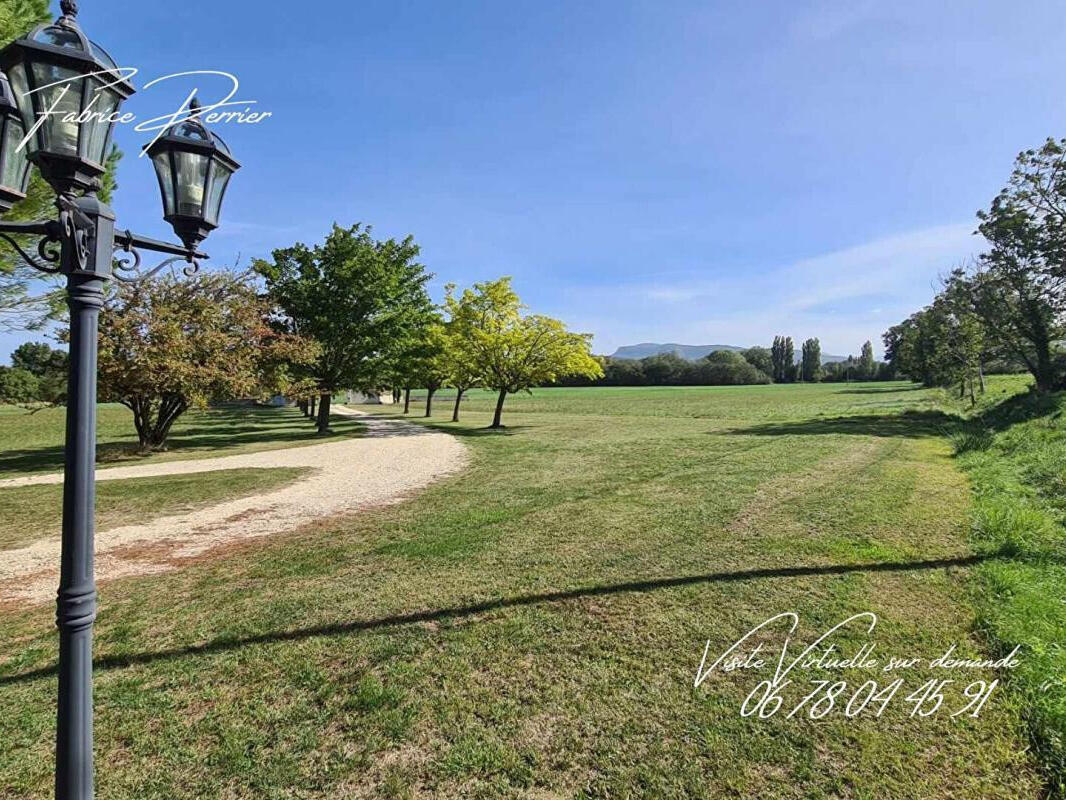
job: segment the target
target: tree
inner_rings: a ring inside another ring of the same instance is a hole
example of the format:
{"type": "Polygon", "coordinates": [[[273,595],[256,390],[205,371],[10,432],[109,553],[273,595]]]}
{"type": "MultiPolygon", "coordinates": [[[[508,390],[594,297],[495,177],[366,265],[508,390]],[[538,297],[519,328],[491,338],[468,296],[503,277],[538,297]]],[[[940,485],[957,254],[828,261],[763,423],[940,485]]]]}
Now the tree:
{"type": "Polygon", "coordinates": [[[205,407],[210,401],[265,397],[286,391],[290,380],[288,365],[310,361],[317,353],[317,347],[308,340],[276,329],[271,323],[269,305],[259,298],[250,278],[217,271],[186,280],[168,276],[133,284],[114,285],[100,320],[99,351],[100,396],[125,404],[133,413],[141,451],[162,450],[173,424],[190,407],[205,407]]]}
{"type": "Polygon", "coordinates": [[[273,261],[257,260],[253,267],[265,280],[269,295],[290,332],[315,339],[320,344],[320,353],[307,372],[317,383],[320,398],[317,421],[320,434],[329,431],[330,398],[335,391],[348,388],[375,392],[391,374],[399,373],[432,316],[433,308],[424,286],[431,277],[417,260],[419,249],[411,237],[381,241],[371,238],[371,228],[356,224],[349,228],[333,227],[323,244],[311,247],[301,244],[273,251],[273,261]]]}
{"type": "Polygon", "coordinates": [[[795,376],[794,367],[795,361],[794,344],[791,337],[781,336],[775,336],[771,351],[771,357],[773,372],[772,377],[775,383],[793,382],[795,376]]]}
{"type": "Polygon", "coordinates": [[[802,380],[808,382],[815,382],[821,379],[822,373],[820,343],[817,338],[810,338],[802,344],[801,369],[802,380]]]}
{"type": "Polygon", "coordinates": [[[12,367],[25,370],[34,375],[38,381],[37,400],[47,404],[57,404],[65,402],[68,365],[68,355],[64,350],[54,349],[44,342],[23,343],[11,354],[12,367]]]}
{"type": "Polygon", "coordinates": [[[473,330],[480,316],[477,306],[472,302],[463,303],[461,298],[455,296],[455,284],[448,284],[445,288],[445,297],[444,308],[449,317],[444,328],[444,345],[443,358],[447,384],[453,387],[456,393],[453,409],[452,422],[459,422],[461,400],[466,391],[480,384],[482,379],[476,351],[473,345],[473,330]]]}
{"type": "Polygon", "coordinates": [[[422,339],[416,351],[412,354],[409,364],[409,373],[412,377],[408,384],[420,385],[427,390],[425,413],[425,417],[432,416],[432,401],[435,394],[447,381],[449,365],[446,359],[446,334],[443,321],[437,316],[423,331],[422,339]]]}
{"type": "Polygon", "coordinates": [[[15,405],[28,405],[38,400],[39,390],[39,379],[26,369],[0,366],[0,403],[15,405]]]}
{"type": "Polygon", "coordinates": [[[494,281],[479,283],[464,292],[458,302],[463,308],[463,315],[471,324],[469,331],[473,362],[484,386],[496,390],[498,396],[491,428],[500,428],[503,406],[507,395],[521,391],[530,391],[532,387],[552,382],[563,376],[572,375],[603,376],[602,368],[589,352],[591,335],[568,332],[563,322],[541,315],[522,316],[523,306],[511,286],[511,278],[505,277],[494,281]]]}
{"type": "Polygon", "coordinates": [[[658,354],[641,359],[640,363],[648,385],[678,385],[685,382],[684,378],[690,367],[689,363],[674,352],[658,354]]]}
{"type": "Polygon", "coordinates": [[[702,385],[732,385],[770,383],[770,378],[764,373],[755,367],[739,353],[727,350],[720,350],[711,353],[692,367],[690,380],[686,382],[702,385]]]}
{"type": "Polygon", "coordinates": [[[858,364],[859,375],[862,380],[870,380],[876,376],[876,372],[875,361],[871,342],[868,339],[862,346],[858,364]]]}
{"type": "MultiPolygon", "coordinates": [[[[1026,151],[1018,155],[1009,182],[986,211],[979,211],[979,231],[991,245],[988,251],[977,258],[971,275],[967,276],[967,293],[972,311],[980,318],[994,345],[1025,365],[1034,378],[1038,391],[1044,392],[1066,387],[1066,362],[1060,349],[1066,335],[1066,140],[1048,139],[1040,149],[1026,151]]],[[[964,277],[959,269],[954,274],[957,279],[964,277]]]]}
{"type": "Polygon", "coordinates": [[[771,351],[764,347],[755,346],[742,351],[741,356],[753,366],[764,373],[768,376],[773,376],[774,372],[774,365],[771,351]]]}

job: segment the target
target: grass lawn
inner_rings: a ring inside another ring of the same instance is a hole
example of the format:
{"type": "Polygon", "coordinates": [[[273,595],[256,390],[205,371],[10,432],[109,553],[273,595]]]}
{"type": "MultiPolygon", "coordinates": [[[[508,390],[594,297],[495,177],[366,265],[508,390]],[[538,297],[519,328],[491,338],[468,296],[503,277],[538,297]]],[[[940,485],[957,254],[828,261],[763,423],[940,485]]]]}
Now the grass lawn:
{"type": "MultiPolygon", "coordinates": [[[[184,475],[161,476],[99,482],[97,486],[97,530],[142,522],[162,516],[190,511],[224,501],[279,488],[298,480],[307,470],[296,468],[236,469],[184,475]]],[[[62,485],[42,485],[0,489],[0,551],[21,547],[48,536],[59,536],[61,524],[62,485]]]]}
{"type": "MultiPolygon", "coordinates": [[[[430,423],[461,436],[471,449],[472,466],[407,502],[229,549],[177,572],[104,584],[96,641],[97,792],[107,798],[471,797],[944,798],[1039,798],[1046,782],[1029,744],[1032,721],[1024,692],[996,690],[978,717],[913,716],[899,697],[880,715],[845,715],[742,717],[738,709],[764,674],[716,673],[696,689],[692,683],[707,641],[714,656],[769,616],[791,610],[801,615],[796,641],[806,643],[854,612],[874,611],[881,618],[873,637],[879,656],[938,656],[954,643],[960,656],[982,656],[1007,639],[990,637],[988,610],[977,607],[975,569],[1005,560],[1000,546],[971,546],[971,487],[953,457],[945,395],[904,384],[654,389],[557,389],[508,399],[503,433],[485,431],[493,400],[472,394],[456,426],[443,396],[430,423]]],[[[0,797],[47,798],[51,790],[55,640],[50,606],[0,611],[0,797]]],[[[786,693],[793,707],[825,671],[799,667],[786,693]]],[[[902,674],[908,694],[936,673],[920,666],[902,674]]],[[[835,642],[851,653],[867,638],[850,628],[835,642]]],[[[962,688],[954,686],[944,704],[958,708],[962,688]]],[[[995,392],[1007,394],[1018,384],[997,381],[995,392]]],[[[759,641],[780,647],[777,633],[759,641]]]]}
{"type": "MultiPolygon", "coordinates": [[[[120,404],[101,404],[98,408],[98,464],[102,466],[228,455],[281,448],[321,442],[313,424],[292,407],[281,408],[242,406],[189,411],[176,422],[169,439],[167,451],[146,456],[136,453],[137,439],[131,412],[120,404]]],[[[65,408],[51,408],[31,413],[18,407],[0,406],[0,478],[15,477],[35,472],[62,471],[65,416],[65,408]]],[[[361,429],[357,420],[335,417],[332,422],[333,435],[346,436],[357,435],[361,429]]]]}

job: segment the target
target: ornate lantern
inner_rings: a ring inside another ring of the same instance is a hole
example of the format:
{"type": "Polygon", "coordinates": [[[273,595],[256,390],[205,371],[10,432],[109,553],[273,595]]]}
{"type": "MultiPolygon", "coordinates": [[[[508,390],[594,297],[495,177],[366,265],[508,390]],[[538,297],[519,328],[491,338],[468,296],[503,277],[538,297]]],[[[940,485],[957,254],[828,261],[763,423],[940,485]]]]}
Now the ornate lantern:
{"type": "Polygon", "coordinates": [[[156,140],[146,148],[147,154],[152,158],[162,194],[165,220],[171,224],[175,232],[190,249],[194,248],[213,230],[218,226],[222,201],[230,178],[240,167],[223,140],[200,121],[201,107],[195,98],[190,105],[192,116],[171,126],[156,140]]]}
{"type": "Polygon", "coordinates": [[[62,15],[55,23],[42,25],[0,51],[0,67],[8,74],[25,130],[33,134],[25,146],[29,160],[38,166],[43,176],[59,194],[66,194],[93,189],[104,171],[115,117],[122,102],[135,91],[106,51],[86,37],[76,22],[77,4],[72,0],[62,0],[62,15]]]}

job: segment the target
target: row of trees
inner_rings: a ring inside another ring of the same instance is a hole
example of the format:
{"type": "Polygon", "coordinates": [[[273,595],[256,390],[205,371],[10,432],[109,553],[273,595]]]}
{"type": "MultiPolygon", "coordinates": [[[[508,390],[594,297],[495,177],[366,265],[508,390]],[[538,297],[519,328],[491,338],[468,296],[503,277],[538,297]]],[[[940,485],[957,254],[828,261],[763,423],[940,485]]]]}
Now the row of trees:
{"type": "Polygon", "coordinates": [[[989,248],[966,266],[954,269],[943,281],[943,287],[932,303],[884,333],[886,353],[898,371],[928,386],[958,386],[961,396],[968,394],[973,402],[978,391],[984,391],[984,375],[991,370],[1027,370],[1033,377],[1036,391],[1045,392],[1066,388],[1066,229],[1066,140],[1048,139],[1041,148],[1019,154],[1007,185],[979,216],[978,232],[984,237],[989,248]]]}
{"type": "MultiPolygon", "coordinates": [[[[589,355],[590,335],[570,333],[560,321],[526,312],[508,278],[477,284],[460,292],[448,285],[443,306],[434,306],[425,287],[431,276],[418,260],[419,249],[412,239],[376,241],[367,227],[356,225],[345,229],[335,225],[323,243],[312,247],[301,244],[275,251],[272,260],[258,260],[249,273],[209,272],[189,278],[171,275],[136,284],[111,286],[100,322],[99,381],[101,399],[120,402],[131,409],[142,450],[162,449],[175,422],[189,409],[217,401],[287,395],[314,411],[319,432],[329,432],[331,396],[347,388],[372,393],[393,389],[409,394],[412,387],[427,388],[427,416],[436,390],[446,385],[456,388],[455,420],[463,393],[478,385],[498,392],[492,427],[500,427],[505,396],[572,375],[594,378],[603,374],[599,363],[589,355]]],[[[25,370],[10,370],[23,380],[25,370]]]]}
{"type": "Polygon", "coordinates": [[[790,336],[776,336],[770,349],[757,346],[740,351],[718,350],[697,361],[688,361],[673,353],[660,354],[637,360],[605,357],[600,359],[604,375],[598,379],[570,379],[562,382],[568,385],[606,385],[629,386],[652,385],[728,385],[858,380],[887,380],[893,377],[890,365],[875,361],[871,342],[864,343],[860,358],[851,357],[841,362],[822,363],[820,342],[816,337],[803,342],[799,362],[795,358],[795,346],[790,336]]]}
{"type": "Polygon", "coordinates": [[[500,427],[505,396],[572,375],[598,377],[603,371],[589,353],[591,335],[569,332],[561,321],[528,313],[507,278],[477,284],[461,292],[449,284],[443,306],[434,306],[425,288],[431,276],[417,260],[419,249],[412,239],[375,241],[367,228],[357,225],[347,228],[335,226],[323,244],[312,248],[302,244],[273,252],[273,261],[257,260],[254,269],[263,278],[279,325],[292,335],[312,338],[319,346],[318,355],[293,370],[305,397],[316,396],[318,431],[328,432],[331,396],[342,388],[374,393],[390,389],[404,391],[406,413],[412,386],[427,389],[427,416],[431,413],[433,395],[445,385],[456,389],[455,420],[463,394],[472,387],[484,387],[498,393],[492,428],[500,427]]]}

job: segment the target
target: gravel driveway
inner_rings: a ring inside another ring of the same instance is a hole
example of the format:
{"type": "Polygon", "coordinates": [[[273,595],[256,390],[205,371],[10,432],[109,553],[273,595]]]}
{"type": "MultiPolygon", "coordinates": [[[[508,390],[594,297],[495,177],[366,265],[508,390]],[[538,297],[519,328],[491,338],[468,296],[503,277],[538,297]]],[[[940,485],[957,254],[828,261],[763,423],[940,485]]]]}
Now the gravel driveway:
{"type": "MultiPolygon", "coordinates": [[[[131,575],[155,573],[179,567],[183,560],[200,555],[221,544],[291,530],[316,519],[400,501],[411,492],[460,469],[466,464],[466,447],[450,435],[405,422],[381,419],[342,406],[332,409],[338,415],[361,417],[367,431],[358,437],[293,448],[238,455],[98,470],[97,481],[245,468],[310,467],[316,471],[285,487],[192,511],[96,533],[96,578],[101,581],[131,575]]],[[[54,599],[58,578],[60,543],[54,535],[27,546],[0,553],[0,602],[36,602],[54,599]]],[[[0,488],[63,482],[61,473],[0,480],[0,488]]]]}

